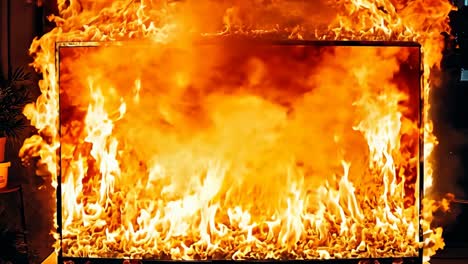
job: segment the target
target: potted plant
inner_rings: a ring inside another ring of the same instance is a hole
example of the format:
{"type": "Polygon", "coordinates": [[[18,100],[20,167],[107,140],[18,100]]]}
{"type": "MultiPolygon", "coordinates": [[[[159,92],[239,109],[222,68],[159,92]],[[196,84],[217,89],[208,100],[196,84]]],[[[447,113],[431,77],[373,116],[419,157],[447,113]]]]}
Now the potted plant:
{"type": "Polygon", "coordinates": [[[5,147],[7,139],[11,143],[19,143],[20,134],[28,124],[26,119],[22,112],[26,104],[33,102],[30,93],[31,88],[34,84],[31,72],[24,67],[20,67],[13,72],[13,73],[10,79],[0,79],[0,188],[5,187],[7,182],[8,173],[8,169],[10,166],[10,162],[5,162],[5,147]]]}

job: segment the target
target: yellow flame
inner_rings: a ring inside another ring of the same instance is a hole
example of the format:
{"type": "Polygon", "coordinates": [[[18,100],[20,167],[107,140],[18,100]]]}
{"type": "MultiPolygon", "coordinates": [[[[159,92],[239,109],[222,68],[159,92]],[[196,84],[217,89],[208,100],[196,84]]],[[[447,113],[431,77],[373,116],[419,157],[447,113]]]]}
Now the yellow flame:
{"type": "MultiPolygon", "coordinates": [[[[326,226],[333,222],[338,224],[341,237],[346,235],[375,236],[375,242],[385,237],[367,232],[360,224],[364,216],[348,174],[353,163],[343,161],[342,178],[318,189],[318,209],[313,215],[301,213],[308,196],[300,187],[302,176],[289,165],[292,180],[288,184],[287,210],[260,225],[250,211],[240,206],[231,207],[227,212],[231,229],[213,222],[217,213],[223,204],[209,203],[218,193],[230,165],[223,160],[208,162],[204,183],[194,185],[194,193],[165,206],[164,215],[154,217],[154,208],[142,209],[138,205],[129,203],[123,210],[130,212],[141,209],[136,221],[141,229],[134,226],[135,219],[120,219],[123,228],[111,230],[101,217],[114,201],[109,198],[119,180],[122,162],[119,158],[120,141],[113,135],[115,123],[126,115],[128,101],[122,99],[118,107],[107,110],[105,102],[109,87],[89,80],[90,102],[85,119],[86,137],[84,143],[99,169],[100,187],[86,204],[75,202],[82,197],[85,187],[80,177],[90,170],[86,150],[76,150],[60,144],[59,125],[59,78],[56,66],[55,43],[65,41],[117,41],[134,39],[173,44],[189,42],[195,36],[241,34],[253,37],[263,35],[294,39],[414,41],[421,43],[423,54],[424,118],[424,194],[422,227],[424,232],[425,262],[438,249],[443,247],[442,229],[431,227],[432,213],[442,205],[430,199],[433,176],[431,155],[437,143],[430,114],[431,70],[440,65],[443,43],[440,32],[448,30],[447,15],[453,8],[447,1],[363,0],[316,1],[307,2],[278,0],[268,1],[125,1],[59,0],[59,15],[50,17],[57,25],[52,31],[33,41],[30,51],[34,58],[34,66],[44,77],[39,83],[42,93],[35,103],[27,106],[23,112],[40,133],[26,140],[20,152],[20,157],[39,157],[38,167],[41,175],[50,174],[56,188],[59,162],[57,152],[61,146],[62,159],[72,156],[62,181],[64,206],[63,223],[63,236],[81,233],[72,226],[75,217],[83,217],[84,226],[93,225],[93,229],[105,232],[106,239],[67,250],[71,254],[81,255],[85,252],[95,252],[95,244],[111,250],[118,243],[119,250],[141,257],[141,248],[164,249],[172,258],[193,258],[195,253],[203,254],[200,258],[226,253],[218,251],[224,246],[213,241],[214,237],[234,236],[233,230],[245,230],[242,241],[236,241],[237,252],[229,257],[236,259],[246,258],[253,248],[263,248],[266,255],[249,256],[253,258],[275,258],[286,252],[296,252],[295,257],[314,256],[322,258],[338,257],[345,245],[338,245],[337,250],[321,249],[310,251],[315,245],[308,245],[302,253],[295,251],[295,244],[304,242],[303,231],[312,226],[317,228],[312,234],[323,241],[335,226],[326,226]],[[167,242],[167,238],[194,232],[186,222],[198,211],[204,211],[196,229],[200,230],[199,241],[190,247],[183,243],[176,249],[169,245],[151,245],[151,241],[167,242]],[[263,241],[272,236],[278,237],[277,243],[286,246],[279,251],[273,251],[271,247],[282,248],[263,241]],[[143,231],[165,229],[165,239],[143,231]],[[263,240],[252,233],[260,228],[263,240]]],[[[367,117],[354,127],[362,133],[369,144],[369,167],[378,169],[385,184],[377,215],[378,231],[382,234],[407,231],[405,244],[417,241],[417,225],[409,219],[416,213],[410,210],[395,210],[388,198],[396,194],[403,195],[404,181],[398,182],[392,152],[399,148],[399,133],[403,128],[398,103],[402,95],[387,87],[382,95],[365,98],[355,103],[367,117]],[[379,107],[383,102],[388,109],[379,107]]],[[[164,167],[155,160],[148,173],[149,181],[157,182],[168,177],[164,167]]],[[[170,106],[160,105],[161,114],[168,124],[179,122],[177,114],[172,112],[170,106]]],[[[141,96],[144,87],[140,79],[135,79],[133,91],[133,102],[138,104],[144,101],[141,96]]],[[[369,255],[378,255],[373,246],[365,244],[363,239],[355,249],[359,252],[367,250],[369,255]]],[[[175,75],[175,83],[182,88],[187,86],[188,80],[183,74],[175,75]]],[[[365,70],[355,73],[356,78],[364,80],[370,76],[365,70]]],[[[246,97],[246,105],[259,104],[246,97]]],[[[261,67],[253,67],[259,71],[257,76],[262,76],[261,67]]],[[[175,191],[162,189],[166,194],[175,191]]],[[[250,81],[255,84],[255,75],[250,81]]],[[[90,233],[81,236],[90,238],[90,233]]]]}

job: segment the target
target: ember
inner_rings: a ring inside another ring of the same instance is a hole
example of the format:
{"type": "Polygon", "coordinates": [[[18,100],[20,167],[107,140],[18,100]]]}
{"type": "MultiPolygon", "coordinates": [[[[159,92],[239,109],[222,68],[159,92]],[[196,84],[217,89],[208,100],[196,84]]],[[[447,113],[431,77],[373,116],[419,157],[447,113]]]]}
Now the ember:
{"type": "Polygon", "coordinates": [[[431,228],[432,211],[445,204],[431,200],[432,170],[430,155],[436,143],[429,113],[430,71],[439,64],[443,42],[438,34],[447,28],[446,17],[452,6],[432,0],[430,9],[426,9],[427,1],[352,0],[310,4],[299,1],[270,1],[266,3],[197,1],[121,1],[59,1],[60,17],[54,17],[57,27],[31,45],[36,67],[45,77],[40,84],[43,95],[24,111],[40,134],[25,141],[21,154],[25,157],[38,156],[44,172],[52,175],[60,195],[58,248],[66,256],[171,259],[308,259],[414,257],[424,245],[426,259],[442,246],[441,230],[431,228]],[[289,46],[287,40],[406,41],[404,47],[391,47],[372,42],[360,47],[342,43],[335,47],[298,41],[289,46]],[[221,43],[197,43],[201,39],[230,39],[221,43]],[[423,175],[425,189],[420,191],[418,177],[423,175]],[[276,44],[259,43],[260,38],[274,40],[276,44]],[[423,56],[421,65],[419,47],[412,42],[420,43],[423,56]],[[425,200],[420,202],[421,192],[425,191],[425,200]],[[85,41],[104,41],[97,45],[85,41]],[[56,62],[55,44],[59,46],[56,62]]]}

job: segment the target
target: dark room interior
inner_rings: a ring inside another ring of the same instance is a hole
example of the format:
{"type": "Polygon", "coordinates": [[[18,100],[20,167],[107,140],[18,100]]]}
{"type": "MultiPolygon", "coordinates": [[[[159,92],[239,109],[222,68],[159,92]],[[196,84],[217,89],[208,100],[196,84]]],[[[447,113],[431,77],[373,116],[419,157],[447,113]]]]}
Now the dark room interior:
{"type": "MultiPolygon", "coordinates": [[[[34,39],[39,39],[61,25],[47,18],[53,15],[60,16],[60,6],[83,2],[83,10],[94,2],[89,0],[31,0],[0,0],[0,76],[1,80],[0,107],[0,122],[2,122],[2,110],[7,108],[8,103],[20,105],[13,126],[18,126],[10,131],[11,124],[0,124],[0,141],[4,129],[7,136],[4,160],[10,162],[7,187],[0,188],[0,264],[44,263],[51,264],[61,260],[61,253],[54,253],[54,245],[60,241],[52,235],[58,230],[53,220],[57,211],[56,189],[51,178],[44,174],[44,164],[37,155],[30,157],[20,157],[20,152],[26,139],[39,134],[47,141],[47,132],[37,130],[22,113],[26,104],[36,102],[41,94],[39,83],[44,77],[44,73],[32,67],[34,59],[30,51],[34,39]],[[10,80],[19,80],[20,89],[9,99],[4,99],[10,80]]],[[[433,10],[428,5],[432,2],[450,2],[454,9],[447,15],[448,30],[439,34],[444,43],[439,68],[431,71],[431,113],[433,120],[433,131],[438,143],[433,152],[434,176],[433,188],[436,197],[450,205],[450,210],[435,212],[431,227],[442,227],[445,247],[432,256],[430,263],[437,264],[451,263],[456,264],[468,263],[468,65],[468,0],[436,0],[430,1],[416,0],[412,2],[421,2],[422,9],[433,10]]],[[[155,6],[165,2],[170,8],[185,0],[142,1],[138,0],[118,1],[127,2],[129,6],[145,2],[155,6]]],[[[393,3],[398,8],[411,0],[383,0],[378,2],[393,3]]],[[[275,5],[278,1],[253,1],[259,5],[275,5]]],[[[292,30],[299,40],[307,40],[307,35],[292,30]]],[[[218,81],[225,83],[236,82],[222,76],[218,81]]],[[[191,7],[195,10],[207,8],[208,4],[202,7],[192,3],[191,7]]],[[[210,63],[210,58],[200,58],[199,64],[210,63]]],[[[194,116],[199,114],[195,105],[189,114],[194,116]]],[[[85,257],[82,261],[62,263],[100,263],[102,262],[87,262],[85,257]]],[[[117,82],[125,82],[124,77],[116,76],[117,82]]],[[[301,11],[294,10],[293,15],[300,16],[301,11]]],[[[275,99],[280,101],[284,95],[280,93],[275,99]]],[[[308,2],[306,1],[283,0],[283,2],[308,2]]],[[[102,263],[131,263],[122,261],[102,263]]],[[[174,65],[168,65],[167,72],[171,70],[174,65]]],[[[194,92],[194,99],[202,95],[194,92]]],[[[111,63],[114,58],[108,58],[107,63],[111,63]]],[[[246,136],[244,144],[251,141],[246,136]]],[[[73,97],[78,106],[80,100],[73,97]]],[[[196,125],[204,126],[203,120],[196,125]]],[[[359,2],[348,0],[336,2],[359,2]]],[[[74,30],[83,30],[84,25],[74,30]]],[[[182,23],[193,23],[190,19],[182,23]]],[[[128,58],[128,63],[132,64],[132,58],[128,58]]],[[[99,17],[103,22],[108,18],[99,17]]],[[[247,20],[252,18],[244,14],[247,20]]],[[[427,16],[434,15],[428,11],[427,16]]],[[[195,26],[205,25],[201,22],[195,26]]],[[[112,16],[110,13],[101,16],[112,16]]],[[[86,146],[89,152],[92,147],[86,146]]],[[[244,31],[250,30],[247,26],[244,31]]]]}

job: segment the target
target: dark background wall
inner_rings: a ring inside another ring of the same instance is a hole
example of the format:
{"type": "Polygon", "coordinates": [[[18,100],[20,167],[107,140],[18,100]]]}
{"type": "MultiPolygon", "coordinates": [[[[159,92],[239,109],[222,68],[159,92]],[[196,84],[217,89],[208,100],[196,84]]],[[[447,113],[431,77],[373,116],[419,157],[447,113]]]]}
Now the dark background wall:
{"type": "MultiPolygon", "coordinates": [[[[52,198],[53,190],[42,178],[36,176],[34,167],[23,167],[18,157],[19,145],[7,144],[6,158],[13,163],[10,172],[9,181],[21,182],[23,186],[26,219],[30,259],[32,263],[39,263],[53,251],[52,247],[53,239],[49,233],[52,228],[52,219],[55,203],[52,198]]],[[[0,0],[0,73],[3,78],[8,78],[12,71],[18,67],[27,66],[31,61],[28,51],[34,37],[43,34],[44,25],[43,20],[44,10],[25,0],[0,0]]],[[[20,229],[17,198],[13,195],[0,195],[0,228],[20,229]]],[[[25,130],[21,137],[22,141],[33,133],[33,128],[25,130]]],[[[40,90],[36,89],[33,93],[38,94],[40,90]]]]}
{"type": "MultiPolygon", "coordinates": [[[[433,91],[433,110],[435,121],[434,129],[439,141],[439,145],[435,150],[436,165],[436,188],[441,194],[449,192],[456,194],[458,199],[468,199],[468,81],[461,81],[461,68],[468,69],[468,9],[463,1],[459,1],[458,5],[460,9],[451,13],[450,18],[451,29],[450,35],[446,35],[446,47],[441,65],[441,72],[437,74],[440,82],[433,91]]],[[[456,203],[453,207],[453,211],[441,222],[445,225],[444,236],[448,247],[468,246],[468,229],[466,225],[468,221],[468,204],[456,203]]]]}

